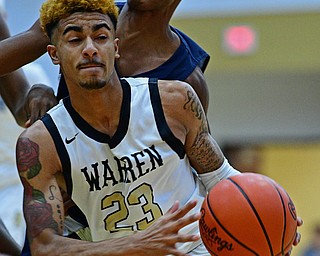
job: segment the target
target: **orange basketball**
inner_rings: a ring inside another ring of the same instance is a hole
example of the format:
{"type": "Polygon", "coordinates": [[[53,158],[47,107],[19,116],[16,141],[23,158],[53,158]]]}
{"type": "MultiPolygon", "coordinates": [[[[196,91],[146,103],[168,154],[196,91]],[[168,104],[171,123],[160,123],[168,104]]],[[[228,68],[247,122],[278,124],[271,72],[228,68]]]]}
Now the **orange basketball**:
{"type": "Polygon", "coordinates": [[[199,224],[201,237],[207,249],[212,255],[227,256],[276,256],[285,255],[291,248],[294,240],[297,228],[297,216],[295,207],[293,202],[286,191],[282,187],[269,177],[260,174],[252,173],[244,173],[241,175],[233,176],[220,182],[209,191],[202,205],[201,211],[202,215],[199,224]]]}

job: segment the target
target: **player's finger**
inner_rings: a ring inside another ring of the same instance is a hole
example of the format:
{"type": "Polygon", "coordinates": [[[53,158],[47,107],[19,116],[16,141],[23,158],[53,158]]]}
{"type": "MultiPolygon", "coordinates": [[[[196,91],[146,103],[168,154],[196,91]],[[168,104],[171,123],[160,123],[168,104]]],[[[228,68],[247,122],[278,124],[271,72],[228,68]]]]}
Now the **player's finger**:
{"type": "Polygon", "coordinates": [[[36,108],[32,108],[33,110],[31,111],[29,121],[30,119],[30,125],[31,125],[41,117],[39,110],[36,108]]]}
{"type": "Polygon", "coordinates": [[[173,213],[179,209],[179,201],[175,201],[173,205],[171,207],[167,212],[168,213],[173,213]]]}
{"type": "Polygon", "coordinates": [[[24,126],[26,128],[30,127],[31,126],[31,122],[29,118],[25,123],[24,126]]]}
{"type": "Polygon", "coordinates": [[[298,245],[300,242],[301,238],[301,234],[298,232],[297,231],[294,242],[293,243],[294,246],[298,245]]]}
{"type": "Polygon", "coordinates": [[[176,220],[179,219],[183,217],[189,212],[197,205],[197,201],[194,200],[189,202],[188,203],[174,212],[174,214],[172,214],[172,219],[176,220]]]}

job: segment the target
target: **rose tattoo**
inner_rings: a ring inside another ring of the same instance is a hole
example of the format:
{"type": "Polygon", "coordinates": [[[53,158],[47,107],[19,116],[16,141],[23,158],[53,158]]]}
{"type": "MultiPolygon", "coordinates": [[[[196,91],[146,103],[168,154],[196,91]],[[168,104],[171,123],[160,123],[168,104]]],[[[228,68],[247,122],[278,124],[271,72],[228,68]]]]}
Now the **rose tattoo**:
{"type": "Polygon", "coordinates": [[[19,172],[27,172],[27,176],[29,180],[37,175],[38,175],[41,169],[41,164],[39,160],[39,145],[27,138],[19,138],[17,144],[16,154],[17,156],[17,164],[19,172]]]}

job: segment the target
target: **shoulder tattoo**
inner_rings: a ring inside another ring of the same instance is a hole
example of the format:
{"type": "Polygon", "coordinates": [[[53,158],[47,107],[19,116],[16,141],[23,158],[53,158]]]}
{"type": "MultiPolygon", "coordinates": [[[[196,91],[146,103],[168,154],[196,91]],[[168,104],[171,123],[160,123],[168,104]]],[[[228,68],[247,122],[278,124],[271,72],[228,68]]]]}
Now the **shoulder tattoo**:
{"type": "Polygon", "coordinates": [[[18,139],[17,144],[16,154],[17,158],[17,163],[18,171],[21,173],[26,172],[28,180],[38,175],[41,169],[41,164],[39,160],[39,145],[27,138],[22,137],[18,139]]]}

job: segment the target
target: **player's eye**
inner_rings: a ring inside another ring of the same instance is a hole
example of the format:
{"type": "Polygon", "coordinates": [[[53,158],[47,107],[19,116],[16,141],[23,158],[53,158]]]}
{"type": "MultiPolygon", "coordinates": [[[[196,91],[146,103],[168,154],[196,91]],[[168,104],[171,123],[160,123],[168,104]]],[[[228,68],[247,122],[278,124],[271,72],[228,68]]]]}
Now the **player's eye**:
{"type": "Polygon", "coordinates": [[[101,35],[103,34],[99,35],[96,39],[102,41],[107,39],[108,37],[105,35],[101,35]]]}
{"type": "Polygon", "coordinates": [[[73,43],[80,42],[81,40],[81,39],[77,37],[73,37],[69,39],[68,42],[73,43]]]}

